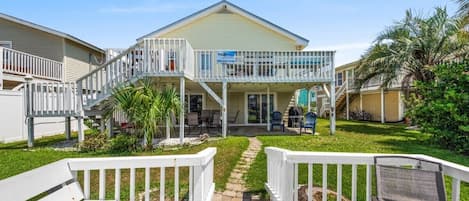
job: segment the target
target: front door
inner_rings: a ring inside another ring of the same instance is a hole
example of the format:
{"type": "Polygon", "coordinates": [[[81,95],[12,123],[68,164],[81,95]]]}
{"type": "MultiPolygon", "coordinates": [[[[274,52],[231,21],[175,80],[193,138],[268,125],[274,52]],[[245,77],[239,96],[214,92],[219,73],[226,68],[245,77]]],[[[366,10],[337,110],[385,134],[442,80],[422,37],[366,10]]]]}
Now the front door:
{"type": "MultiPolygon", "coordinates": [[[[258,124],[267,123],[267,119],[268,111],[267,106],[268,108],[267,101],[267,95],[265,92],[264,94],[260,93],[248,93],[247,96],[247,123],[250,124],[258,124]]],[[[271,114],[274,110],[275,100],[273,94],[269,94],[270,102],[270,112],[271,114]]]]}

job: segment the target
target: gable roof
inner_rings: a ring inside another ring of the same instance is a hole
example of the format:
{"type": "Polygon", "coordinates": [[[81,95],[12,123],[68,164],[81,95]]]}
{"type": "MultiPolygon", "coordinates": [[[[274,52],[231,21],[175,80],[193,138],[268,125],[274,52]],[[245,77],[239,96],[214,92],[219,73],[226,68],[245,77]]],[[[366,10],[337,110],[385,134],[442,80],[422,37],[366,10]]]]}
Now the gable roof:
{"type": "Polygon", "coordinates": [[[104,53],[104,50],[84,41],[73,36],[50,28],[40,25],[21,19],[8,15],[1,13],[0,14],[0,19],[3,19],[22,25],[38,30],[57,36],[63,38],[70,40],[77,43],[94,50],[99,52],[104,53]]]}
{"type": "Polygon", "coordinates": [[[303,37],[302,37],[279,26],[260,17],[229,2],[225,0],[219,2],[199,11],[192,14],[177,21],[163,27],[157,30],[143,36],[137,39],[137,41],[140,41],[147,37],[153,36],[157,37],[181,27],[201,18],[217,12],[222,9],[226,9],[231,12],[238,14],[251,20],[263,26],[289,38],[295,41],[299,45],[306,47],[309,41],[303,37]]]}

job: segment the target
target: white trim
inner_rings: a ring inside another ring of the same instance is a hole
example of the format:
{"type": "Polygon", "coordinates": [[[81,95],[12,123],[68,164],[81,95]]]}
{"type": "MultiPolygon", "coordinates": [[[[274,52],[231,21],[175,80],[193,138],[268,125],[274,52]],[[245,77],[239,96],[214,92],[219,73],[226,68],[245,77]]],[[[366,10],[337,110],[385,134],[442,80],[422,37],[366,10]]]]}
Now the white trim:
{"type": "MultiPolygon", "coordinates": [[[[266,125],[267,123],[248,123],[248,102],[247,97],[248,99],[248,94],[263,95],[268,93],[266,92],[244,92],[244,117],[245,115],[244,121],[244,125],[266,125]]],[[[272,111],[277,111],[277,92],[269,92],[274,96],[273,98],[273,102],[274,110],[272,111]]],[[[260,104],[262,104],[261,102],[260,104]]],[[[261,121],[262,122],[262,118],[261,121]]],[[[262,99],[261,100],[262,102],[262,99]]]]}
{"type": "Polygon", "coordinates": [[[152,37],[156,38],[160,36],[175,30],[191,23],[197,20],[209,15],[217,12],[221,9],[226,9],[229,11],[244,17],[252,21],[286,37],[295,41],[297,45],[301,45],[305,48],[308,44],[308,40],[297,35],[283,28],[257,16],[229,2],[225,1],[221,1],[215,4],[177,21],[162,28],[138,38],[137,41],[143,40],[143,38],[152,37]]]}

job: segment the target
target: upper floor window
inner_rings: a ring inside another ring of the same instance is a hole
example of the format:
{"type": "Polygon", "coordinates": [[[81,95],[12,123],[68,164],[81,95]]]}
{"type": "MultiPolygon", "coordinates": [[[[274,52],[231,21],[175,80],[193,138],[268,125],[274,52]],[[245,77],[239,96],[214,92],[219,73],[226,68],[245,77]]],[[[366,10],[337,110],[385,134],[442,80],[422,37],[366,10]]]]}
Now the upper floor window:
{"type": "Polygon", "coordinates": [[[12,41],[0,41],[0,47],[10,48],[11,50],[12,46],[12,41]]]}
{"type": "Polygon", "coordinates": [[[343,74],[344,73],[341,72],[337,73],[336,82],[337,86],[342,86],[343,82],[343,74]]]}

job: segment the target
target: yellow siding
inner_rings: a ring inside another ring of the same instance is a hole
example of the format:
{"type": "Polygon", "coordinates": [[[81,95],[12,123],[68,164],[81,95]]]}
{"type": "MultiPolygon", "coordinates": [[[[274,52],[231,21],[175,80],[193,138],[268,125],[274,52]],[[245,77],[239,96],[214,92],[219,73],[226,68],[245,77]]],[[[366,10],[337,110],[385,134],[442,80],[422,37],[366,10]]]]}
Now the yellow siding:
{"type": "Polygon", "coordinates": [[[234,92],[228,94],[228,117],[233,117],[235,116],[237,111],[239,111],[239,113],[237,119],[237,124],[242,124],[244,123],[245,111],[245,101],[244,99],[245,97],[243,92],[234,92]]]}
{"type": "Polygon", "coordinates": [[[399,119],[399,95],[398,91],[390,91],[385,94],[385,117],[386,121],[393,122],[399,121],[402,119],[399,119]]]}
{"type": "Polygon", "coordinates": [[[277,95],[277,111],[284,113],[284,112],[288,110],[288,106],[292,97],[294,94],[294,90],[291,91],[293,92],[278,92],[277,95]]]}
{"type": "Polygon", "coordinates": [[[380,95],[379,93],[376,93],[372,94],[363,94],[362,97],[362,102],[363,110],[366,112],[371,114],[372,116],[372,120],[375,121],[380,121],[381,119],[381,112],[380,99],[380,95]]]}
{"type": "Polygon", "coordinates": [[[172,31],[159,37],[164,38],[184,38],[188,40],[194,49],[225,49],[248,50],[295,50],[295,41],[292,40],[248,19],[237,14],[227,13],[215,13],[172,31]]]}
{"type": "MultiPolygon", "coordinates": [[[[93,54],[99,58],[101,58],[100,54],[82,46],[71,41],[66,41],[65,50],[66,54],[65,59],[65,67],[66,65],[65,74],[65,81],[74,81],[76,80],[90,71],[89,54],[93,54]]],[[[91,68],[92,69],[96,68],[97,64],[95,59],[91,59],[92,63],[91,68]]]]}
{"type": "Polygon", "coordinates": [[[0,41],[12,41],[13,49],[25,52],[39,56],[62,62],[63,56],[63,43],[62,38],[25,26],[10,22],[6,20],[0,19],[0,41]]]}

